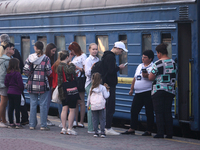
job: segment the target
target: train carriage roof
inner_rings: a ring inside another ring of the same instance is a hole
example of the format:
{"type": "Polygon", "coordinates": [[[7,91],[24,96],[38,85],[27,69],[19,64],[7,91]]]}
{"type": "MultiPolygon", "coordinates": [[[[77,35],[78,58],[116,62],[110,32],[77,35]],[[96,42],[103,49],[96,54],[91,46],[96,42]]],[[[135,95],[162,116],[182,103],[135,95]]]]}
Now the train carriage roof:
{"type": "Polygon", "coordinates": [[[56,12],[65,11],[88,10],[93,9],[102,9],[118,7],[125,7],[145,5],[160,4],[179,3],[183,3],[194,2],[197,0],[0,0],[0,14],[3,15],[13,15],[15,14],[34,13],[56,12]]]}

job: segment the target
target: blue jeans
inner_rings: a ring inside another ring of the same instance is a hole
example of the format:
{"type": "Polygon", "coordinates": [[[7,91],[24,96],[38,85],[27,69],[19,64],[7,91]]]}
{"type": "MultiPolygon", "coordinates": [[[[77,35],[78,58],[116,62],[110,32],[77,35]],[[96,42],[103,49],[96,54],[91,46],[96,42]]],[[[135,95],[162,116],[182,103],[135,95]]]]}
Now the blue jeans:
{"type": "Polygon", "coordinates": [[[38,98],[40,95],[40,117],[41,127],[47,127],[47,123],[46,125],[47,119],[47,98],[46,98],[48,95],[48,91],[45,92],[45,93],[38,95],[40,94],[37,94],[29,93],[30,99],[30,111],[29,126],[32,127],[36,127],[37,125],[37,110],[38,98]]]}

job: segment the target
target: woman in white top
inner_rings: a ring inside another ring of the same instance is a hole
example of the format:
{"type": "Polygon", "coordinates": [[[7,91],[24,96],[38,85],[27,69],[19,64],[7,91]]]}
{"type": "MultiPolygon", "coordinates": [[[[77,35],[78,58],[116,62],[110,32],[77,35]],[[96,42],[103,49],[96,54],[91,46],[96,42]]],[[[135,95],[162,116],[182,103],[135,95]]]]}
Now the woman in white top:
{"type": "MultiPolygon", "coordinates": [[[[68,48],[75,57],[74,58],[72,61],[72,62],[76,67],[76,73],[78,77],[80,76],[82,71],[84,71],[84,68],[85,64],[84,64],[87,57],[85,53],[84,54],[80,47],[78,43],[77,42],[74,42],[70,43],[70,44],[68,48]]],[[[79,93],[81,100],[78,100],[77,106],[76,109],[76,126],[80,127],[84,127],[84,123],[85,109],[85,102],[84,100],[85,92],[79,92],[79,93]],[[79,109],[78,105],[80,105],[80,124],[78,124],[78,115],[79,109]]]]}
{"type": "Polygon", "coordinates": [[[147,130],[141,135],[144,136],[151,136],[151,133],[153,129],[154,119],[153,109],[153,105],[151,97],[151,93],[152,81],[151,82],[148,78],[148,75],[151,71],[153,64],[152,62],[154,58],[154,54],[152,50],[147,50],[143,52],[142,59],[142,63],[137,67],[134,78],[133,79],[130,91],[129,90],[129,95],[131,95],[133,94],[133,90],[135,90],[135,95],[132,102],[131,113],[131,126],[128,130],[121,134],[135,134],[135,131],[137,127],[138,117],[138,115],[144,105],[147,118],[147,130]]]}
{"type": "MultiPolygon", "coordinates": [[[[86,59],[85,64],[85,72],[86,78],[85,89],[88,97],[89,94],[89,91],[91,87],[91,70],[94,64],[99,61],[99,58],[97,57],[98,51],[97,44],[95,43],[91,43],[89,46],[89,50],[90,54],[88,58],[86,59]]],[[[91,109],[88,109],[87,115],[88,127],[88,133],[94,133],[93,128],[92,118],[92,114],[91,109]]]]}

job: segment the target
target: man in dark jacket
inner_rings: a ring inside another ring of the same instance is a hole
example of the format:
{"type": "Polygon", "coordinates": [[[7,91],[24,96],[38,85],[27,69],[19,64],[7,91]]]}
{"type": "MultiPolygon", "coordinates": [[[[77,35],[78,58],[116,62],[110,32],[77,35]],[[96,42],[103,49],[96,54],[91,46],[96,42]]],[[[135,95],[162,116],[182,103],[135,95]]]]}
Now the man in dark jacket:
{"type": "Polygon", "coordinates": [[[115,96],[116,86],[118,82],[117,76],[117,72],[121,69],[123,69],[125,68],[124,64],[122,64],[118,66],[116,64],[116,60],[115,56],[123,53],[123,51],[128,52],[128,51],[125,47],[124,43],[122,42],[115,42],[114,46],[111,51],[105,51],[103,57],[102,57],[104,65],[104,74],[103,83],[107,83],[109,85],[110,89],[110,96],[107,100],[106,105],[106,127],[105,131],[107,135],[119,135],[119,133],[118,133],[111,128],[112,121],[113,117],[113,115],[115,112],[115,96]]]}

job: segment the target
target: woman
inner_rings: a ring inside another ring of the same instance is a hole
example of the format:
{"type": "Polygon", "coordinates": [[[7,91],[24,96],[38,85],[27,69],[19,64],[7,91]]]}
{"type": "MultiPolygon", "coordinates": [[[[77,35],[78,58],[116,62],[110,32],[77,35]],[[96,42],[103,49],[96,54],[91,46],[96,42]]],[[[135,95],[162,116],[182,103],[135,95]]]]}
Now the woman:
{"type": "Polygon", "coordinates": [[[0,60],[0,93],[1,97],[0,110],[0,118],[1,122],[0,123],[0,127],[7,127],[6,114],[5,116],[6,112],[6,108],[8,100],[7,93],[8,89],[5,85],[4,83],[6,74],[7,74],[7,69],[9,65],[9,62],[10,58],[14,53],[14,49],[10,47],[10,43],[4,42],[2,42],[0,48],[1,55],[0,60]]]}
{"type": "Polygon", "coordinates": [[[63,127],[60,133],[62,134],[77,135],[77,132],[72,129],[73,125],[73,121],[75,116],[75,109],[77,104],[77,100],[71,99],[66,99],[66,97],[62,87],[63,79],[63,72],[65,73],[66,79],[67,81],[71,81],[73,76],[74,77],[76,76],[75,69],[76,68],[74,64],[73,63],[69,63],[71,60],[73,56],[74,55],[69,54],[69,52],[65,50],[62,50],[60,54],[60,61],[61,61],[57,69],[58,79],[58,86],[59,98],[62,102],[62,105],[61,120],[63,127]],[[68,109],[69,108],[68,124],[68,128],[67,130],[66,123],[68,109]]]}
{"type": "MultiPolygon", "coordinates": [[[[86,78],[85,89],[88,97],[89,94],[89,91],[91,87],[91,71],[93,64],[94,64],[99,61],[99,58],[97,57],[98,51],[97,44],[95,43],[91,43],[89,46],[89,50],[90,54],[88,58],[85,61],[85,72],[86,78]]],[[[94,133],[94,130],[92,120],[92,114],[91,109],[88,109],[87,113],[88,125],[88,133],[94,133]]]]}
{"type": "Polygon", "coordinates": [[[153,64],[154,54],[152,50],[147,50],[143,52],[142,59],[142,63],[137,68],[134,76],[129,94],[130,95],[132,96],[133,92],[133,88],[135,91],[135,95],[132,102],[131,113],[131,128],[129,128],[129,130],[121,134],[135,134],[135,131],[137,127],[138,117],[138,115],[144,105],[145,107],[147,119],[147,131],[142,134],[142,136],[151,136],[151,133],[153,129],[154,118],[153,109],[153,105],[151,97],[151,91],[152,83],[149,79],[148,81],[148,75],[151,71],[153,64]]]}
{"type": "MultiPolygon", "coordinates": [[[[52,80],[52,92],[53,92],[58,84],[58,77],[57,70],[58,66],[60,63],[60,56],[61,52],[58,52],[58,58],[51,68],[52,70],[52,75],[51,73],[50,77],[52,80]]],[[[58,106],[58,110],[59,116],[61,119],[62,105],[62,104],[57,104],[58,106]]],[[[62,124],[62,122],[59,126],[59,127],[63,127],[62,124]]]]}
{"type": "Polygon", "coordinates": [[[172,102],[175,95],[175,91],[176,73],[176,66],[174,60],[170,59],[168,56],[167,45],[163,43],[156,47],[157,56],[159,60],[154,63],[151,73],[149,75],[148,79],[155,82],[153,82],[152,93],[151,91],[152,96],[154,109],[156,116],[157,134],[153,137],[156,138],[163,138],[164,136],[164,125],[165,127],[167,136],[164,138],[172,138],[173,134],[173,121],[171,112],[172,102]]]}
{"type": "MultiPolygon", "coordinates": [[[[82,71],[84,71],[84,65],[85,65],[84,63],[87,57],[85,53],[84,54],[80,47],[78,43],[77,42],[73,42],[69,45],[68,49],[71,51],[72,55],[76,55],[75,56],[72,62],[76,67],[76,72],[78,77],[80,76],[82,71]]],[[[85,109],[85,102],[84,100],[85,92],[79,92],[79,93],[81,100],[78,100],[78,103],[76,109],[76,123],[75,125],[79,127],[84,127],[84,123],[85,109]],[[80,105],[80,124],[78,124],[78,114],[79,110],[78,105],[80,105]]]]}
{"type": "MultiPolygon", "coordinates": [[[[52,43],[50,43],[46,46],[45,55],[49,57],[50,59],[51,67],[54,63],[54,58],[56,50],[56,46],[52,43]]],[[[48,78],[50,89],[48,92],[47,101],[47,116],[48,114],[51,101],[52,89],[52,79],[50,75],[48,78]]],[[[56,124],[53,124],[47,117],[47,125],[49,126],[53,126],[56,124]]]]}
{"type": "Polygon", "coordinates": [[[29,92],[30,100],[30,120],[29,122],[30,130],[34,130],[37,125],[37,116],[36,118],[37,108],[38,99],[40,96],[40,117],[41,125],[40,130],[46,131],[51,130],[47,126],[47,99],[49,87],[48,79],[47,77],[52,73],[50,61],[49,57],[48,57],[44,54],[43,53],[43,43],[39,41],[37,41],[34,46],[35,53],[30,55],[29,56],[25,63],[25,65],[23,69],[24,74],[29,77],[28,78],[27,91],[29,92]]]}

